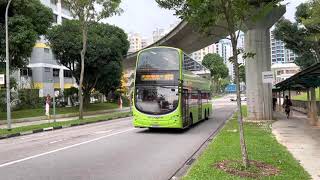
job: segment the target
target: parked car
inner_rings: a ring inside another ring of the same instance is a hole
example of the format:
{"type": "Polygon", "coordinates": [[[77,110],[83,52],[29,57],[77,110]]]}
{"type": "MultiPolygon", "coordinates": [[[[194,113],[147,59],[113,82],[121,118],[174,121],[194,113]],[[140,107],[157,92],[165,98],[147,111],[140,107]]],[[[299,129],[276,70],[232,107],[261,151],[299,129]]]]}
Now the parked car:
{"type": "MultiPolygon", "coordinates": [[[[243,95],[241,95],[241,101],[247,101],[247,97],[243,95]]],[[[237,101],[237,97],[236,96],[232,96],[230,99],[230,101],[237,101]]]]}

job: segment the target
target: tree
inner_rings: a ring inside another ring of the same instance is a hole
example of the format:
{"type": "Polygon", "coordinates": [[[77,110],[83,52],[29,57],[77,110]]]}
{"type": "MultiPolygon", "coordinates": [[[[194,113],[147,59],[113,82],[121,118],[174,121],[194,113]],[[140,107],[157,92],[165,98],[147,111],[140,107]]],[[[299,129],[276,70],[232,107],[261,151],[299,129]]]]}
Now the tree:
{"type": "Polygon", "coordinates": [[[80,101],[79,110],[79,119],[83,119],[83,94],[82,90],[84,77],[85,67],[85,58],[87,50],[88,31],[88,27],[91,22],[95,21],[99,22],[102,19],[110,17],[121,12],[121,10],[119,7],[121,0],[64,0],[68,6],[71,12],[74,17],[79,19],[81,32],[82,36],[81,38],[82,42],[82,48],[80,52],[81,61],[80,64],[81,72],[80,70],[79,91],[79,103],[80,101]],[[100,6],[101,10],[98,10],[99,8],[100,6]]]}
{"type": "Polygon", "coordinates": [[[244,82],[245,84],[246,80],[245,65],[242,64],[239,66],[239,70],[240,82],[244,82]]]}
{"type": "MultiPolygon", "coordinates": [[[[27,65],[30,56],[33,48],[36,42],[40,35],[44,35],[47,31],[50,26],[51,26],[53,14],[51,9],[41,4],[40,0],[14,0],[11,4],[9,10],[9,36],[10,48],[9,46],[10,54],[10,60],[11,68],[21,68],[27,65]]],[[[0,21],[0,62],[4,62],[5,60],[5,9],[7,5],[7,1],[1,0],[0,3],[0,21]]]]}
{"type": "MultiPolygon", "coordinates": [[[[121,62],[123,58],[127,53],[129,47],[129,43],[127,39],[127,36],[123,30],[117,27],[101,23],[91,22],[88,27],[88,40],[87,44],[88,46],[85,58],[85,64],[86,68],[84,74],[82,89],[84,97],[84,103],[88,104],[90,99],[90,95],[93,89],[99,90],[104,94],[108,93],[111,87],[116,87],[120,85],[120,80],[122,71],[121,62]]],[[[79,85],[80,79],[81,69],[80,65],[81,61],[81,57],[79,53],[82,49],[81,38],[80,22],[77,20],[65,20],[62,25],[54,26],[48,33],[47,38],[58,62],[68,68],[72,73],[79,85]]]]}
{"type": "Polygon", "coordinates": [[[299,56],[296,58],[295,63],[303,69],[304,69],[317,62],[320,62],[320,27],[319,23],[317,23],[317,18],[318,12],[314,12],[317,6],[320,6],[319,1],[315,1],[316,3],[303,3],[297,7],[297,11],[295,15],[296,22],[291,22],[286,19],[281,19],[276,25],[274,32],[275,38],[283,41],[286,43],[285,47],[291,50],[299,56]]]}
{"type": "Polygon", "coordinates": [[[120,88],[121,84],[122,69],[121,64],[120,62],[113,62],[108,66],[104,68],[106,68],[102,73],[101,77],[102,77],[97,85],[97,90],[98,90],[106,96],[111,92],[113,92],[120,88]]]}
{"type": "Polygon", "coordinates": [[[194,28],[199,28],[199,31],[205,34],[209,34],[214,35],[213,28],[212,27],[216,26],[225,30],[229,34],[228,38],[231,42],[233,51],[233,55],[230,59],[234,66],[235,78],[237,86],[237,96],[238,116],[240,139],[241,148],[243,164],[246,168],[248,165],[248,159],[244,136],[243,127],[242,113],[241,109],[240,90],[239,68],[238,57],[240,52],[237,48],[237,43],[240,32],[238,30],[242,29],[246,21],[256,19],[265,14],[269,10],[278,4],[278,0],[271,1],[267,1],[269,3],[264,3],[265,1],[258,1],[258,4],[249,4],[253,1],[241,0],[193,0],[156,0],[161,7],[175,10],[176,14],[190,23],[194,25],[194,28]],[[256,11],[261,8],[258,14],[256,11]]]}
{"type": "Polygon", "coordinates": [[[228,69],[224,62],[223,58],[218,54],[207,54],[204,58],[202,62],[202,66],[203,65],[210,70],[210,72],[212,79],[213,79],[215,88],[214,87],[214,92],[218,94],[221,89],[221,80],[227,77],[228,77],[228,69]]]}

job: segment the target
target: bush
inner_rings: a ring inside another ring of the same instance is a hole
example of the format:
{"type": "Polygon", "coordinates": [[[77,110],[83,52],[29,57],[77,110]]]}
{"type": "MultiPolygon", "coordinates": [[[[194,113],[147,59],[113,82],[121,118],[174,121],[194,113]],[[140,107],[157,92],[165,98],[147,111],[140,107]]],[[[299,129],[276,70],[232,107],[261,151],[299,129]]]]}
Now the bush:
{"type": "Polygon", "coordinates": [[[6,110],[6,91],[4,90],[0,90],[0,111],[5,112],[6,110]]]}
{"type": "Polygon", "coordinates": [[[67,98],[65,99],[66,101],[66,105],[67,103],[67,99],[69,98],[70,98],[71,104],[71,106],[74,106],[78,100],[78,88],[72,87],[71,88],[65,89],[63,92],[64,97],[67,98]]]}
{"type": "Polygon", "coordinates": [[[39,90],[37,89],[22,89],[18,91],[19,96],[18,96],[20,101],[19,102],[18,107],[19,109],[34,108],[39,108],[43,106],[44,105],[44,101],[43,99],[39,97],[39,90]]]}

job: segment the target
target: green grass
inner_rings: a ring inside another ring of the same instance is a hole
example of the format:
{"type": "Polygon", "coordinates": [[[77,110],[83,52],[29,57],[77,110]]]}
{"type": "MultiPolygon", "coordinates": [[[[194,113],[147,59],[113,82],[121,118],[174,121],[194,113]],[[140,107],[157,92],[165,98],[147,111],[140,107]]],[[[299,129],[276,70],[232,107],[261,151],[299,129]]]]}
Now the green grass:
{"type": "MultiPolygon", "coordinates": [[[[293,95],[292,99],[295,100],[307,101],[307,93],[301,93],[300,95],[294,96],[293,95]]],[[[319,92],[319,88],[317,88],[316,91],[316,97],[317,101],[320,101],[319,92]]]]}
{"type": "MultiPolygon", "coordinates": [[[[26,118],[32,117],[45,116],[45,110],[44,108],[40,108],[38,109],[26,109],[15,111],[12,112],[12,117],[13,119],[26,118]]],[[[118,105],[115,103],[99,103],[95,104],[92,104],[88,105],[88,107],[84,109],[85,112],[112,109],[118,108],[118,105]]],[[[75,113],[79,112],[79,108],[77,107],[64,107],[62,108],[57,108],[56,110],[56,114],[64,114],[75,113]]],[[[0,112],[0,120],[5,120],[6,118],[6,112],[0,112]]],[[[50,110],[52,111],[52,107],[50,110]]]]}
{"type": "MultiPolygon", "coordinates": [[[[280,169],[281,173],[276,176],[258,178],[264,180],[306,180],[311,178],[307,173],[286,149],[285,147],[278,143],[274,136],[272,134],[269,124],[263,124],[245,123],[244,127],[245,129],[245,135],[249,158],[249,159],[261,161],[272,165],[280,169]]],[[[238,125],[235,117],[233,117],[226,125],[219,134],[203,153],[195,163],[183,180],[229,180],[240,180],[247,179],[234,176],[226,173],[213,167],[214,164],[223,160],[241,160],[241,155],[239,141],[238,125]]],[[[244,105],[244,111],[246,108],[244,105]]]]}
{"type": "Polygon", "coordinates": [[[105,115],[103,115],[91,118],[86,118],[82,120],[74,120],[61,122],[51,123],[45,123],[43,124],[26,126],[14,128],[10,131],[9,131],[5,129],[0,129],[0,135],[16,134],[17,133],[30,131],[40,129],[51,127],[68,126],[68,125],[86,123],[92,123],[101,121],[105,121],[118,118],[127,117],[131,115],[131,113],[129,112],[122,112],[120,113],[113,113],[105,115]]]}
{"type": "Polygon", "coordinates": [[[248,115],[247,111],[248,112],[247,106],[245,105],[244,104],[241,108],[243,116],[243,117],[247,117],[248,115]]]}

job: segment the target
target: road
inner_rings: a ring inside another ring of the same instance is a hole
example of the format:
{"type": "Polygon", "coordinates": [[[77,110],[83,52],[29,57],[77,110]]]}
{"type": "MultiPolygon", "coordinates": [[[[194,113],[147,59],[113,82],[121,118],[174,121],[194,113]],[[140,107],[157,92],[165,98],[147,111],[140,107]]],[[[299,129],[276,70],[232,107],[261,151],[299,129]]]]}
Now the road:
{"type": "Polygon", "coordinates": [[[132,118],[127,118],[106,122],[42,133],[2,140],[0,142],[0,179],[7,180],[128,180],[164,180],[170,178],[178,168],[186,162],[186,161],[217,128],[232,115],[236,105],[227,99],[214,100],[214,111],[213,116],[208,120],[198,124],[191,128],[183,131],[169,130],[162,130],[150,131],[147,129],[136,129],[132,127],[132,118]]]}

